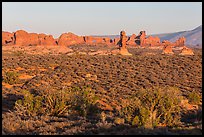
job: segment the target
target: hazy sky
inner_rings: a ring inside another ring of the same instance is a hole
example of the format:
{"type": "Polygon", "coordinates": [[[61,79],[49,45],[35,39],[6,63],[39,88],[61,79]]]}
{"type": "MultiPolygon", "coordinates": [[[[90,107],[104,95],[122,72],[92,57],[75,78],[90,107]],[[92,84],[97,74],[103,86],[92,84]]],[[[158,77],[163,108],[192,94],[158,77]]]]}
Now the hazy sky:
{"type": "Polygon", "coordinates": [[[202,2],[133,2],[48,2],[2,2],[2,30],[7,31],[13,32],[17,30],[22,29],[31,32],[51,34],[56,37],[65,32],[72,32],[78,35],[98,35],[119,34],[120,30],[125,30],[128,35],[133,33],[138,34],[140,30],[145,30],[147,34],[153,34],[190,30],[195,28],[202,24],[202,2]]]}

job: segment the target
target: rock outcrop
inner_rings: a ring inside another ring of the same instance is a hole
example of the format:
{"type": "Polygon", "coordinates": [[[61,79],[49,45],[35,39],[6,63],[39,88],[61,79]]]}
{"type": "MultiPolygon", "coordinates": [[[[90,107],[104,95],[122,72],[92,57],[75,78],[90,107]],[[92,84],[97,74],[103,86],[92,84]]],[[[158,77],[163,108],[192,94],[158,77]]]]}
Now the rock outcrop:
{"type": "Polygon", "coordinates": [[[136,35],[134,34],[132,34],[129,39],[128,38],[127,45],[137,46],[136,45],[136,35]]]}
{"type": "Polygon", "coordinates": [[[113,41],[114,44],[117,45],[119,44],[120,38],[114,38],[113,41]]]}
{"type": "Polygon", "coordinates": [[[26,44],[31,45],[38,45],[39,44],[39,40],[38,35],[37,33],[28,33],[28,37],[27,41],[28,43],[26,44]]]}
{"type": "Polygon", "coordinates": [[[13,45],[14,43],[14,33],[13,33],[2,31],[2,45],[13,45]]]}
{"type": "Polygon", "coordinates": [[[28,32],[27,32],[23,30],[19,30],[15,32],[14,35],[15,42],[14,43],[15,45],[24,46],[28,46],[30,44],[29,39],[30,41],[29,36],[28,32]]]}
{"type": "Polygon", "coordinates": [[[180,54],[178,55],[194,55],[194,53],[192,49],[188,48],[185,46],[184,45],[183,49],[182,49],[180,54]]]}
{"type": "Polygon", "coordinates": [[[174,54],[173,50],[172,49],[173,44],[167,40],[164,40],[162,43],[164,47],[163,50],[162,54],[174,54]]]}
{"type": "Polygon", "coordinates": [[[86,44],[91,44],[89,45],[93,44],[93,37],[91,36],[85,36],[83,37],[86,44]]]}
{"type": "Polygon", "coordinates": [[[160,38],[158,37],[149,36],[149,37],[145,39],[145,45],[152,47],[152,46],[156,47],[154,46],[160,46],[161,45],[160,40],[160,38]]]}
{"type": "Polygon", "coordinates": [[[58,41],[58,45],[63,46],[68,46],[76,44],[84,43],[84,38],[80,36],[78,36],[70,32],[68,33],[64,33],[59,37],[58,41]]]}
{"type": "Polygon", "coordinates": [[[127,39],[127,37],[125,31],[121,31],[120,33],[120,37],[119,48],[120,52],[118,52],[122,55],[133,55],[129,53],[127,49],[127,43],[126,45],[127,39]]]}
{"type": "Polygon", "coordinates": [[[110,43],[111,45],[111,39],[108,37],[104,37],[106,38],[103,38],[105,44],[109,45],[110,43]]]}
{"type": "Polygon", "coordinates": [[[126,55],[131,55],[128,51],[126,46],[128,45],[140,47],[144,48],[159,49],[163,48],[163,50],[162,54],[174,54],[173,49],[176,53],[176,51],[181,51],[180,55],[192,55],[194,54],[192,49],[186,47],[185,45],[186,39],[185,37],[181,37],[173,43],[169,42],[170,41],[165,40],[161,43],[159,37],[154,37],[152,36],[146,37],[146,32],[144,31],[140,31],[139,35],[137,37],[134,33],[128,38],[123,30],[122,32],[121,30],[120,38],[116,38],[112,39],[108,37],[103,37],[83,36],[79,36],[74,34],[70,32],[66,33],[64,33],[58,38],[54,39],[52,35],[48,35],[41,33],[42,34],[33,33],[29,33],[23,30],[19,30],[13,33],[7,32],[2,31],[2,45],[9,45],[30,46],[35,46],[39,45],[54,46],[58,45],[61,46],[68,46],[78,44],[83,44],[96,45],[100,44],[105,45],[120,45],[119,50],[117,49],[111,51],[111,54],[117,54],[117,51],[119,54],[126,55]]]}
{"type": "Polygon", "coordinates": [[[180,37],[179,39],[175,41],[174,46],[177,47],[181,47],[185,46],[186,38],[184,37],[180,37]]]}
{"type": "Polygon", "coordinates": [[[57,42],[56,44],[55,40],[52,35],[41,34],[33,33],[29,33],[25,31],[21,30],[19,30],[15,32],[14,35],[14,43],[15,45],[24,46],[31,46],[44,45],[48,46],[57,45],[57,42]]]}
{"type": "Polygon", "coordinates": [[[136,37],[137,41],[136,39],[137,44],[143,47],[145,46],[145,44],[146,32],[144,31],[140,31],[139,35],[136,37]]]}
{"type": "Polygon", "coordinates": [[[57,40],[54,39],[52,35],[40,34],[38,35],[39,41],[39,43],[37,44],[41,45],[45,45],[50,46],[57,45],[57,40]]]}
{"type": "Polygon", "coordinates": [[[100,44],[104,43],[104,41],[102,37],[93,37],[92,40],[94,44],[100,44]]]}

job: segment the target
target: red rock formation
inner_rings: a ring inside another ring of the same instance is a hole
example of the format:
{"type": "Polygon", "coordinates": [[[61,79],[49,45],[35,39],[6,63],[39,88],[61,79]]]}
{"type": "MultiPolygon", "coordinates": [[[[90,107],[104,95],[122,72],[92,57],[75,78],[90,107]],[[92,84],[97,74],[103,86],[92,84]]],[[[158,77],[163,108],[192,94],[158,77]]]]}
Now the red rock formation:
{"type": "Polygon", "coordinates": [[[38,35],[37,33],[28,33],[28,45],[38,45],[39,44],[39,40],[38,35]]]}
{"type": "Polygon", "coordinates": [[[131,45],[136,46],[136,35],[134,34],[132,34],[127,42],[128,45],[131,45]]]}
{"type": "Polygon", "coordinates": [[[172,43],[167,40],[164,40],[162,43],[162,44],[164,47],[162,54],[174,54],[172,49],[173,45],[172,43]]]}
{"type": "Polygon", "coordinates": [[[186,37],[185,39],[185,37],[181,37],[177,40],[176,41],[174,44],[174,46],[181,47],[185,46],[186,37]]]}
{"type": "Polygon", "coordinates": [[[38,35],[39,41],[39,45],[43,45],[44,41],[44,39],[46,36],[47,35],[42,33],[38,35]]]}
{"type": "Polygon", "coordinates": [[[53,37],[52,35],[40,34],[38,35],[39,41],[39,45],[47,45],[48,46],[57,45],[56,41],[53,37]]]}
{"type": "Polygon", "coordinates": [[[92,41],[93,39],[93,43],[98,44],[104,43],[104,41],[102,37],[93,37],[92,41]]]}
{"type": "Polygon", "coordinates": [[[120,54],[123,55],[133,55],[129,53],[127,49],[126,43],[127,41],[127,37],[125,31],[121,31],[120,34],[120,40],[119,44],[120,42],[119,46],[120,44],[119,50],[120,48],[120,54]]]}
{"type": "Polygon", "coordinates": [[[105,38],[99,37],[85,36],[84,37],[84,42],[87,44],[103,44],[101,43],[105,44],[109,44],[107,45],[111,44],[111,39],[108,37],[103,37],[105,38]]]}
{"type": "Polygon", "coordinates": [[[30,45],[34,46],[37,45],[35,46],[40,45],[57,45],[55,41],[55,40],[52,35],[41,34],[33,33],[29,33],[25,31],[21,30],[19,30],[14,33],[15,43],[14,41],[15,45],[26,46],[30,45]]]}
{"type": "Polygon", "coordinates": [[[149,37],[145,39],[145,44],[149,46],[160,46],[161,44],[160,45],[160,41],[159,37],[157,37],[149,36],[149,37]]]}
{"type": "Polygon", "coordinates": [[[140,33],[137,37],[138,40],[139,38],[139,45],[141,46],[145,46],[145,44],[146,32],[144,31],[140,31],[140,33]]]}
{"type": "Polygon", "coordinates": [[[84,40],[86,44],[91,44],[89,45],[93,44],[93,37],[91,36],[84,36],[84,40]]]}
{"type": "Polygon", "coordinates": [[[70,45],[84,43],[84,38],[80,36],[78,36],[70,32],[68,33],[64,33],[59,37],[58,41],[58,45],[65,46],[69,46],[70,45]]]}
{"type": "Polygon", "coordinates": [[[26,46],[29,45],[29,36],[28,32],[27,32],[23,30],[19,30],[15,32],[14,35],[15,42],[13,43],[16,45],[26,46]]]}
{"type": "Polygon", "coordinates": [[[13,45],[14,43],[14,33],[6,32],[2,31],[2,45],[13,45]]]}
{"type": "Polygon", "coordinates": [[[103,38],[103,39],[106,45],[107,43],[108,45],[111,44],[111,39],[108,37],[107,37],[103,38]]]}
{"type": "Polygon", "coordinates": [[[116,45],[118,45],[120,40],[120,38],[114,38],[113,43],[116,45]]]}
{"type": "Polygon", "coordinates": [[[188,48],[185,46],[184,45],[183,49],[182,49],[180,54],[178,55],[194,55],[194,53],[192,49],[188,48]]]}

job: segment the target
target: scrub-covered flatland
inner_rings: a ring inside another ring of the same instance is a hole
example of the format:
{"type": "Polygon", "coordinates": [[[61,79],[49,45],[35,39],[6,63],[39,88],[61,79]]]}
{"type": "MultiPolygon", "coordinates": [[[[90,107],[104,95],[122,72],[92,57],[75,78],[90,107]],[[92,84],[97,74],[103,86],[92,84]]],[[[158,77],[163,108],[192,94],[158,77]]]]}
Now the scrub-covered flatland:
{"type": "Polygon", "coordinates": [[[42,50],[37,49],[27,50],[34,47],[21,48],[21,50],[10,50],[11,47],[3,46],[2,67],[2,134],[33,134],[37,135],[54,134],[75,134],[119,134],[123,135],[132,134],[202,134],[202,51],[198,49],[194,49],[194,56],[182,56],[176,53],[172,55],[162,55],[162,50],[130,47],[127,49],[133,56],[111,55],[97,55],[97,53],[103,53],[104,50],[113,50],[111,46],[100,46],[77,45],[71,46],[67,49],[46,48],[42,50]]]}

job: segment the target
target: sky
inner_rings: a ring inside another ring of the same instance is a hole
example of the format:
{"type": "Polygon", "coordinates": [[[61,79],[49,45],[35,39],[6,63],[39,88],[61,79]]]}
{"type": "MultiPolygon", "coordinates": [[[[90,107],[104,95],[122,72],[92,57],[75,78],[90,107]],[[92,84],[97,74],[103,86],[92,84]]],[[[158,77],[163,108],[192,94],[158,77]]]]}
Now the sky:
{"type": "Polygon", "coordinates": [[[2,2],[2,30],[5,31],[14,32],[21,29],[31,33],[31,32],[40,33],[50,34],[57,38],[63,33],[68,32],[72,32],[78,35],[118,35],[121,30],[125,30],[128,35],[135,33],[137,35],[141,30],[145,30],[148,35],[152,34],[167,33],[189,30],[191,30],[201,25],[202,25],[202,2],[2,2]]]}

